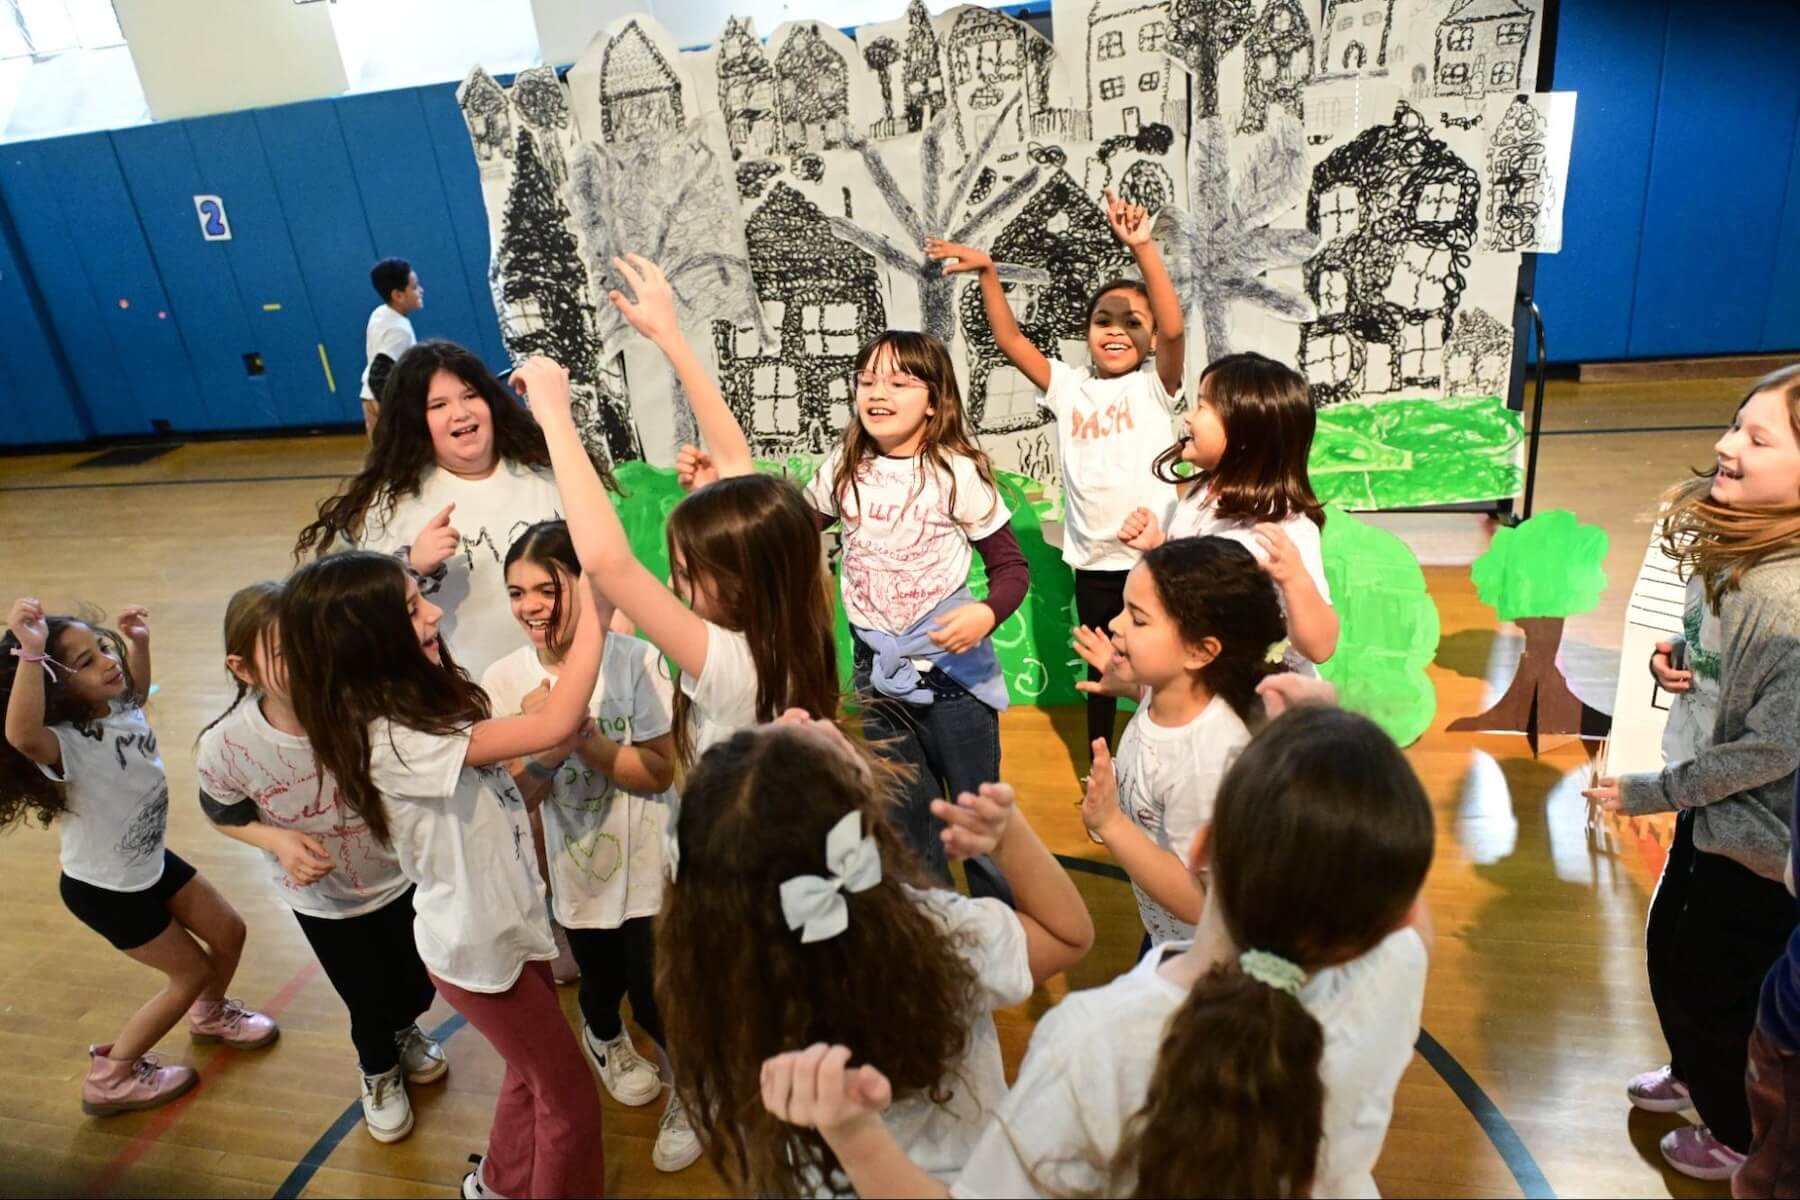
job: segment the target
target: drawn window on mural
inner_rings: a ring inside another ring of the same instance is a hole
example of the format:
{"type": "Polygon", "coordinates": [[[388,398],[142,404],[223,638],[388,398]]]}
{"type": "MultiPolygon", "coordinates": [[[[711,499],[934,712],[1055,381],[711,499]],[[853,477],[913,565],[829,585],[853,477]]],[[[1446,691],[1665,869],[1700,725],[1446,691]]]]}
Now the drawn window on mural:
{"type": "Polygon", "coordinates": [[[1341,18],[1338,27],[1340,31],[1352,29],[1355,24],[1355,14],[1347,14],[1341,18]]]}
{"type": "Polygon", "coordinates": [[[991,39],[979,43],[976,56],[975,69],[978,77],[989,82],[1019,78],[1018,46],[1014,40],[991,39]]]}
{"type": "Polygon", "coordinates": [[[1464,26],[1451,29],[1448,34],[1447,45],[1449,49],[1457,51],[1466,51],[1473,48],[1474,38],[1474,29],[1464,26]]]}
{"type": "Polygon", "coordinates": [[[810,355],[848,357],[854,355],[859,347],[857,336],[857,310],[855,304],[806,305],[802,309],[801,317],[805,352],[810,355]]]}
{"type": "Polygon", "coordinates": [[[1320,383],[1335,383],[1349,380],[1352,369],[1353,353],[1351,342],[1346,334],[1337,333],[1308,342],[1304,365],[1309,381],[1320,383]]]}
{"type": "Polygon", "coordinates": [[[1469,75],[1469,67],[1467,63],[1454,63],[1445,65],[1441,68],[1439,78],[1441,83],[1445,84],[1458,85],[1466,83],[1469,75]]]}
{"type": "Polygon", "coordinates": [[[1145,24],[1138,32],[1138,45],[1140,52],[1155,53],[1164,51],[1167,38],[1166,24],[1160,20],[1145,24]]]}
{"type": "Polygon", "coordinates": [[[1363,24],[1366,26],[1374,26],[1382,23],[1384,17],[1381,12],[1373,11],[1366,13],[1363,17],[1363,24]]]}
{"type": "Polygon", "coordinates": [[[1150,71],[1140,75],[1138,82],[1138,91],[1143,92],[1152,92],[1158,89],[1160,78],[1160,72],[1150,71]]]}
{"type": "Polygon", "coordinates": [[[1530,26],[1529,22],[1513,22],[1500,25],[1496,35],[1496,44],[1502,46],[1523,44],[1527,39],[1530,26]]]}
{"type": "Polygon", "coordinates": [[[1401,253],[1383,298],[1406,309],[1429,310],[1441,306],[1447,298],[1446,285],[1451,266],[1451,251],[1416,244],[1408,244],[1401,253]]]}
{"type": "Polygon", "coordinates": [[[1124,56],[1125,51],[1123,33],[1119,31],[1110,31],[1102,34],[1099,39],[1096,54],[1098,59],[1105,60],[1124,56]]]}
{"type": "Polygon", "coordinates": [[[828,423],[833,430],[847,427],[851,419],[850,403],[851,387],[849,377],[839,376],[832,379],[827,389],[828,409],[828,423]]]}
{"type": "Polygon", "coordinates": [[[754,375],[753,427],[756,434],[772,435],[776,434],[793,435],[800,432],[798,375],[794,367],[783,362],[757,366],[754,375]]]}
{"type": "Polygon", "coordinates": [[[1515,64],[1508,62],[1501,62],[1494,65],[1491,74],[1491,84],[1496,87],[1509,87],[1514,81],[1515,64]]]}
{"type": "Polygon", "coordinates": [[[1357,193],[1353,185],[1334,186],[1320,196],[1319,205],[1321,231],[1328,240],[1340,238],[1356,231],[1360,222],[1360,208],[1357,193]]]}
{"type": "Polygon", "coordinates": [[[1461,188],[1458,182],[1440,182],[1426,185],[1421,190],[1414,210],[1416,218],[1423,222],[1438,223],[1453,220],[1457,217],[1461,199],[1461,188]]]}
{"type": "Polygon", "coordinates": [[[1318,309],[1321,316],[1343,314],[1348,308],[1349,289],[1347,277],[1344,272],[1337,270],[1329,270],[1320,272],[1318,283],[1318,309]]]}
{"type": "Polygon", "coordinates": [[[1402,330],[1401,367],[1403,375],[1414,378],[1423,377],[1434,373],[1428,364],[1434,364],[1440,361],[1443,344],[1443,326],[1441,320],[1434,317],[1417,326],[1408,326],[1402,330]]]}
{"type": "Polygon", "coordinates": [[[1103,100],[1115,100],[1121,98],[1124,93],[1124,81],[1122,77],[1112,77],[1102,81],[1100,87],[1100,95],[1103,100]]]}

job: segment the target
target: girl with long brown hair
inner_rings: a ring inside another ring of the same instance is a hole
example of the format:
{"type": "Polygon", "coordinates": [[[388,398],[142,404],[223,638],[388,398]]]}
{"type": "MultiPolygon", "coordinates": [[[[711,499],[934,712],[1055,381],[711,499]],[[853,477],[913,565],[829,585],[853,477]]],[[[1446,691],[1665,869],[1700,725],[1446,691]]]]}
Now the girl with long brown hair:
{"type": "MultiPolygon", "coordinates": [[[[512,376],[544,430],[570,532],[585,576],[681,671],[674,701],[674,733],[678,767],[690,764],[709,746],[737,730],[797,707],[818,718],[837,716],[838,682],[833,624],[820,540],[801,492],[783,478],[755,474],[723,479],[686,497],[669,514],[665,531],[673,589],[636,559],[619,518],[574,430],[567,372],[545,358],[524,363],[512,376]]],[[[614,261],[636,298],[612,291],[610,299],[632,325],[667,355],[697,414],[725,406],[722,396],[679,330],[672,289],[654,264],[635,256],[614,261]]]]}
{"type": "Polygon", "coordinates": [[[507,1065],[485,1157],[472,1184],[509,1197],[602,1195],[601,1113],[589,1074],[565,1020],[548,964],[556,957],[541,881],[537,875],[525,802],[503,764],[529,756],[566,757],[584,724],[602,653],[600,623],[591,615],[579,621],[558,682],[535,713],[493,718],[488,698],[456,663],[438,633],[441,614],[393,556],[350,550],[302,566],[288,580],[281,599],[279,633],[295,714],[320,764],[376,841],[393,848],[406,879],[414,884],[416,946],[439,993],[491,1042],[507,1065]]]}
{"type": "MultiPolygon", "coordinates": [[[[1431,804],[1399,749],[1372,721],[1334,708],[1307,704],[1274,720],[1247,748],[1223,781],[1212,823],[1196,835],[1188,852],[1191,866],[1209,875],[1205,907],[1192,941],[1157,946],[1134,970],[1105,987],[1069,995],[1039,1022],[1017,1080],[955,1181],[960,1194],[992,1196],[1369,1196],[1396,1089],[1417,1038],[1427,963],[1425,940],[1411,925],[1434,845],[1431,804]]],[[[762,1072],[764,1105],[775,1117],[818,1132],[861,1195],[945,1196],[949,1190],[894,1144],[877,1115],[894,1090],[882,1063],[852,1039],[778,1056],[762,1072]]]]}
{"type": "Polygon", "coordinates": [[[1677,693],[1693,687],[1693,675],[1717,678],[1700,744],[1660,771],[1600,779],[1586,795],[1606,811],[1631,815],[1675,811],[1675,836],[1645,929],[1652,998],[1670,1051],[1669,1064],[1631,1079],[1627,1092],[1634,1106],[1661,1113],[1696,1108],[1702,1123],[1684,1124],[1661,1140],[1662,1153],[1674,1170],[1701,1179],[1729,1179],[1750,1149],[1754,1130],[1743,1081],[1751,1032],[1791,1051],[1800,1048],[1800,1021],[1766,1005],[1758,1023],[1758,984],[1778,961],[1795,924],[1797,910],[1783,880],[1790,848],[1800,730],[1800,365],[1758,380],[1740,404],[1731,426],[1716,444],[1714,467],[1665,494],[1663,545],[1689,577],[1687,661],[1694,675],[1675,672],[1670,643],[1658,648],[1650,666],[1660,685],[1677,693]]]}
{"type": "Polygon", "coordinates": [[[1172,538],[1213,535],[1239,540],[1257,556],[1277,585],[1293,643],[1287,658],[1290,669],[1310,675],[1336,651],[1339,628],[1323,566],[1321,535],[1326,515],[1310,484],[1307,464],[1317,422],[1306,379],[1292,368],[1256,353],[1244,352],[1217,358],[1201,372],[1183,436],[1153,463],[1155,476],[1176,487],[1177,499],[1165,533],[1156,512],[1142,507],[1128,516],[1119,536],[1128,545],[1146,551],[1172,538]],[[1192,471],[1185,476],[1176,469],[1183,464],[1192,471]]]}
{"type": "Polygon", "coordinates": [[[1072,880],[1034,834],[1005,784],[990,784],[952,804],[936,801],[949,856],[990,855],[1013,885],[1017,909],[933,886],[888,820],[895,797],[893,768],[851,743],[830,721],[785,720],[737,733],[709,750],[686,781],[678,818],[679,859],[657,931],[658,1004],[683,1063],[678,1083],[711,1158],[736,1193],[802,1197],[845,1190],[836,1155],[818,1134],[778,1122],[759,1105],[764,1060],[792,1047],[854,1039],[893,1083],[886,1127],[923,1167],[941,1179],[953,1178],[1006,1087],[992,1011],[1024,1000],[1041,981],[1081,960],[1093,938],[1093,925],[1072,880]]]}

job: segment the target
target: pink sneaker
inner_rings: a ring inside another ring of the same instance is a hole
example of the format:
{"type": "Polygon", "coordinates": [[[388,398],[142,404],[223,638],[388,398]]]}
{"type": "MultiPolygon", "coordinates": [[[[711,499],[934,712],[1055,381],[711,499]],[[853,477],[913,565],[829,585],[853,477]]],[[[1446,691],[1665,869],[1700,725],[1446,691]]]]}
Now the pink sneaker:
{"type": "Polygon", "coordinates": [[[1646,1111],[1660,1113],[1673,1113],[1690,1109],[1694,1106],[1687,1087],[1674,1077],[1670,1066],[1666,1065],[1653,1071],[1643,1073],[1630,1080],[1627,1089],[1628,1098],[1633,1106],[1646,1111]]]}
{"type": "Polygon", "coordinates": [[[194,1087],[199,1077],[194,1068],[184,1065],[162,1067],[154,1054],[146,1054],[133,1061],[118,1061],[107,1057],[112,1046],[90,1046],[90,1066],[82,1088],[82,1110],[90,1116],[104,1116],[155,1108],[174,1100],[194,1087]]]}
{"type": "Polygon", "coordinates": [[[579,965],[574,956],[563,927],[552,921],[553,942],[559,954],[552,964],[553,979],[559,986],[580,981],[582,973],[579,965]]]}
{"type": "Polygon", "coordinates": [[[272,1018],[244,1007],[239,1000],[227,998],[216,1002],[197,1001],[189,1011],[190,1034],[193,1041],[203,1044],[221,1042],[238,1049],[253,1049],[268,1045],[279,1037],[279,1028],[272,1018]]]}
{"type": "Polygon", "coordinates": [[[1684,1125],[1667,1134],[1660,1140],[1660,1149],[1666,1161],[1675,1171],[1692,1178],[1710,1181],[1729,1180],[1746,1161],[1746,1156],[1717,1141],[1706,1126],[1684,1125]]]}

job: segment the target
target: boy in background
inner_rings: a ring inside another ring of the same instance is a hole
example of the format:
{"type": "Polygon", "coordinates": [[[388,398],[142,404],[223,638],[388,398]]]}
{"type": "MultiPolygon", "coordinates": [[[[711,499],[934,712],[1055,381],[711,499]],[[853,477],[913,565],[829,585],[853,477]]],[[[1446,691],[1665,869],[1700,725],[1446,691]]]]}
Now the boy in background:
{"type": "Polygon", "coordinates": [[[388,374],[398,358],[417,341],[409,316],[423,307],[423,292],[418,278],[406,260],[399,258],[386,258],[375,264],[370,273],[371,283],[383,302],[373,310],[368,320],[365,338],[367,365],[362,377],[361,400],[366,432],[372,436],[379,409],[379,397],[388,374]]]}

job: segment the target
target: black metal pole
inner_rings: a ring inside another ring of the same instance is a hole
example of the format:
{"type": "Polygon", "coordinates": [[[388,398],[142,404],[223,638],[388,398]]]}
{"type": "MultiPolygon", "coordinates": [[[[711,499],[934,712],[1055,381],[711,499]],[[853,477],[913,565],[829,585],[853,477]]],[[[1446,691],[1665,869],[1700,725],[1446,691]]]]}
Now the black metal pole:
{"type": "Polygon", "coordinates": [[[1545,327],[1540,310],[1530,296],[1520,298],[1529,307],[1535,332],[1536,358],[1534,373],[1534,394],[1530,427],[1527,432],[1527,461],[1522,503],[1522,519],[1529,519],[1532,514],[1541,432],[1541,425],[1547,374],[1545,327]]]}

